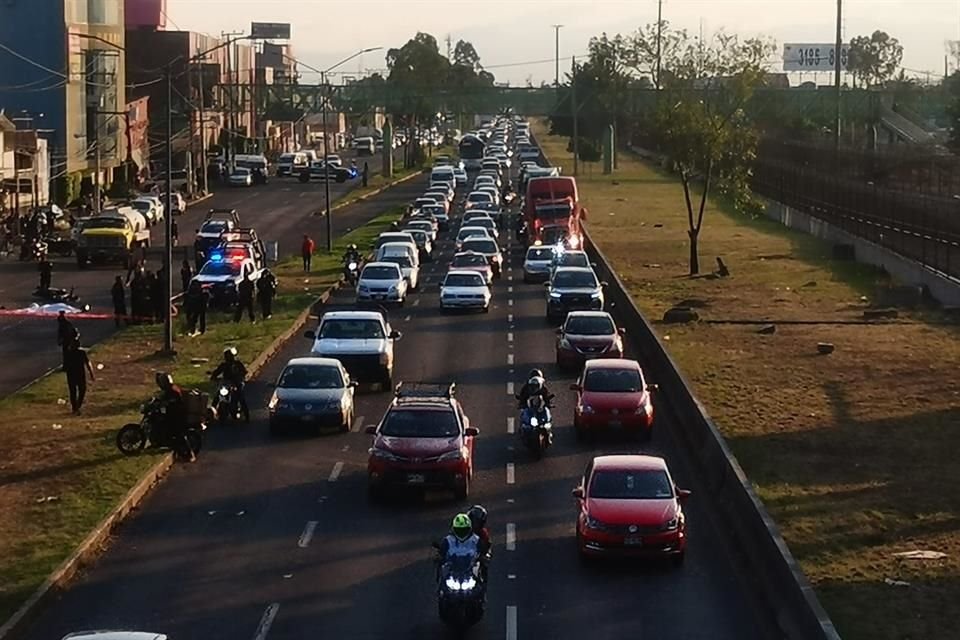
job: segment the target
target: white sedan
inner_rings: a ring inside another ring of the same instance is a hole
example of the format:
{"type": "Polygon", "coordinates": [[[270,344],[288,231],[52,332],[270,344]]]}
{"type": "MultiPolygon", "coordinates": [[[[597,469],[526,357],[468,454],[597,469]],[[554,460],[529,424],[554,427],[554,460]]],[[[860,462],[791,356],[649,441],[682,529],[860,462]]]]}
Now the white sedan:
{"type": "Polygon", "coordinates": [[[440,301],[441,310],[456,308],[466,308],[481,309],[484,313],[488,312],[491,299],[491,291],[484,276],[473,270],[449,270],[441,284],[440,301]]]}
{"type": "Polygon", "coordinates": [[[230,175],[228,179],[229,186],[250,187],[253,185],[252,173],[250,169],[241,167],[235,169],[230,175]]]}

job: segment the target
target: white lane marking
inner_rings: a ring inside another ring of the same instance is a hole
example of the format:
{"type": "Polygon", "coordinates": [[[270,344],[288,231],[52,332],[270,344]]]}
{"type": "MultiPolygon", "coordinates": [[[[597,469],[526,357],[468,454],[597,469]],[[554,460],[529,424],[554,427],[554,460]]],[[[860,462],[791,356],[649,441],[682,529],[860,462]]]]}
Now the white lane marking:
{"type": "Polygon", "coordinates": [[[341,474],[344,464],[341,460],[335,463],[328,479],[329,482],[336,482],[341,474]]]}
{"type": "Polygon", "coordinates": [[[513,281],[513,277],[512,273],[508,275],[508,281],[513,281]]]}
{"type": "Polygon", "coordinates": [[[515,523],[506,523],[506,551],[516,551],[516,527],[515,523]]]}
{"type": "Polygon", "coordinates": [[[506,468],[506,482],[509,486],[515,484],[515,467],[514,463],[507,463],[506,468]]]}
{"type": "Polygon", "coordinates": [[[513,293],[513,286],[509,286],[508,289],[508,293],[513,293]]]}
{"type": "Polygon", "coordinates": [[[506,383],[506,390],[507,394],[512,396],[515,395],[514,387],[514,383],[511,381],[506,383]]]}
{"type": "Polygon", "coordinates": [[[341,448],[341,452],[345,452],[349,451],[350,445],[348,444],[346,445],[345,445],[341,448]]]}
{"type": "Polygon", "coordinates": [[[514,303],[513,299],[509,299],[508,302],[508,306],[512,306],[511,307],[515,304],[514,303]]]}
{"type": "Polygon", "coordinates": [[[419,306],[420,302],[420,299],[418,299],[413,302],[413,306],[419,306]]]}
{"type": "Polygon", "coordinates": [[[511,312],[511,314],[508,314],[508,323],[512,324],[514,321],[514,316],[511,312]]]}
{"type": "Polygon", "coordinates": [[[406,315],[404,319],[405,322],[409,322],[410,321],[412,317],[411,315],[406,315]]]}
{"type": "Polygon", "coordinates": [[[506,640],[517,640],[518,636],[517,623],[517,606],[513,605],[506,606],[506,640]]]}
{"type": "Polygon", "coordinates": [[[310,543],[314,535],[316,528],[320,522],[317,521],[308,521],[302,534],[299,539],[298,544],[299,548],[306,548],[310,543]]]}
{"type": "Polygon", "coordinates": [[[362,428],[364,420],[364,416],[359,416],[355,418],[352,427],[352,431],[359,432],[362,428]]]}
{"type": "Polygon", "coordinates": [[[507,364],[509,365],[513,365],[514,363],[514,354],[508,354],[507,357],[507,364]]]}
{"type": "Polygon", "coordinates": [[[279,609],[279,603],[274,603],[268,606],[261,619],[254,636],[252,640],[265,640],[277,614],[279,609]]]}
{"type": "Polygon", "coordinates": [[[507,340],[510,344],[511,343],[514,341],[514,336],[513,332],[508,332],[507,335],[507,340]]]}
{"type": "Polygon", "coordinates": [[[507,434],[515,434],[515,417],[507,417],[507,434]]]}
{"type": "Polygon", "coordinates": [[[515,580],[516,578],[516,574],[508,574],[507,576],[508,580],[515,580]]]}
{"type": "Polygon", "coordinates": [[[515,503],[515,499],[511,498],[508,498],[507,501],[508,504],[513,504],[515,503]]]}

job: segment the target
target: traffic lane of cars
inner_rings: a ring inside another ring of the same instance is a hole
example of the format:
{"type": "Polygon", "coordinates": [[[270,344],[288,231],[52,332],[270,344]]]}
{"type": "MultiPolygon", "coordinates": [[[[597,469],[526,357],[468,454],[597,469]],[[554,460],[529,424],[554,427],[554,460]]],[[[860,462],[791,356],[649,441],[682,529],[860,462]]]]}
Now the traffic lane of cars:
{"type": "Polygon", "coordinates": [[[523,497],[523,508],[518,504],[516,565],[512,570],[524,584],[549,585],[550,597],[544,599],[534,591],[522,590],[518,613],[523,634],[538,637],[574,637],[582,634],[616,638],[627,636],[718,639],[756,638],[765,637],[757,628],[747,594],[709,516],[705,493],[700,495],[685,459],[680,455],[670,431],[679,428],[667,411],[657,411],[652,444],[618,434],[600,434],[594,444],[578,444],[572,427],[576,393],[568,389],[579,372],[558,370],[555,364],[555,327],[544,320],[545,293],[541,284],[522,284],[522,250],[514,250],[511,275],[515,284],[515,366],[519,380],[533,367],[543,368],[551,391],[557,395],[554,412],[554,445],[539,462],[520,448],[516,449],[515,472],[518,493],[523,497]],[[664,456],[679,487],[695,491],[684,506],[689,538],[685,564],[677,569],[667,560],[605,561],[583,564],[579,561],[575,539],[576,500],[571,495],[588,461],[599,454],[641,452],[664,456]]]}

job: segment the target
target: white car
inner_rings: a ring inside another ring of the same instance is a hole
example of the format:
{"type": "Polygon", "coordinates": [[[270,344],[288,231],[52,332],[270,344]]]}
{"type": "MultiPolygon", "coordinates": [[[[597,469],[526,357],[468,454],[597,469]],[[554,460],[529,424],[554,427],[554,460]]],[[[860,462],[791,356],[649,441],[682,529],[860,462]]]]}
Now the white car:
{"type": "MultiPolygon", "coordinates": [[[[381,311],[343,310],[324,313],[320,318],[317,330],[306,332],[305,337],[312,340],[311,356],[339,359],[353,380],[378,382],[386,389],[392,386],[394,363],[394,342],[402,337],[400,332],[393,330],[385,314],[381,311]]],[[[394,271],[396,265],[384,265],[394,271]]]]}
{"type": "Polygon", "coordinates": [[[501,197],[500,192],[495,186],[487,184],[483,184],[475,188],[474,192],[484,192],[490,194],[492,199],[493,203],[499,206],[501,203],[501,197]]]}
{"type": "Polygon", "coordinates": [[[408,285],[400,266],[391,262],[372,262],[365,265],[358,280],[357,289],[357,301],[373,301],[396,302],[403,305],[408,292],[408,285]]]}
{"type": "Polygon", "coordinates": [[[484,217],[477,217],[470,220],[469,225],[472,227],[482,227],[488,230],[490,236],[499,241],[499,231],[496,222],[491,218],[486,216],[484,217]]]}
{"type": "Polygon", "coordinates": [[[554,251],[552,247],[538,246],[532,246],[528,248],[525,258],[523,268],[523,281],[526,283],[548,280],[550,276],[554,258],[554,251]]]}
{"type": "Polygon", "coordinates": [[[456,167],[454,169],[455,182],[456,181],[457,186],[466,184],[468,177],[465,169],[456,167]]]}
{"type": "Polygon", "coordinates": [[[328,154],[326,157],[326,162],[331,165],[340,167],[344,165],[340,156],[336,154],[328,154]]]}
{"type": "Polygon", "coordinates": [[[469,193],[466,199],[465,206],[466,209],[470,209],[475,205],[482,202],[485,203],[496,203],[496,201],[490,193],[485,191],[474,191],[469,193]]]}
{"type": "Polygon", "coordinates": [[[379,258],[379,262],[397,264],[400,268],[403,276],[409,285],[409,290],[414,291],[419,287],[419,273],[420,269],[419,262],[419,258],[413,259],[408,255],[389,252],[379,258]]]}
{"type": "Polygon", "coordinates": [[[252,171],[247,168],[240,167],[235,169],[230,175],[228,179],[228,185],[242,187],[251,187],[253,184],[252,171]]]}
{"type": "MultiPolygon", "coordinates": [[[[179,192],[174,192],[170,194],[171,198],[171,210],[174,215],[181,215],[186,212],[186,201],[183,195],[179,192]]],[[[166,194],[162,194],[159,199],[163,205],[163,208],[166,209],[166,194]]]]}
{"type": "Polygon", "coordinates": [[[488,313],[491,299],[490,288],[485,278],[480,272],[459,269],[449,271],[441,284],[440,301],[440,306],[442,310],[454,308],[479,308],[488,313]]]}
{"type": "Polygon", "coordinates": [[[158,207],[154,199],[147,197],[138,197],[130,202],[130,206],[137,210],[147,221],[151,225],[161,222],[164,218],[162,208],[158,207]]]}
{"type": "Polygon", "coordinates": [[[412,219],[405,225],[405,229],[418,229],[424,231],[430,235],[431,242],[435,242],[437,238],[437,228],[431,220],[421,219],[412,219]]]}
{"type": "Polygon", "coordinates": [[[481,186],[489,185],[499,190],[502,186],[502,183],[499,177],[489,174],[482,174],[477,176],[474,183],[474,190],[481,190],[481,186]]]}
{"type": "Polygon", "coordinates": [[[456,248],[458,252],[464,242],[468,239],[475,237],[488,238],[492,239],[493,237],[486,228],[482,227],[467,226],[461,228],[458,233],[456,240],[456,248]]]}

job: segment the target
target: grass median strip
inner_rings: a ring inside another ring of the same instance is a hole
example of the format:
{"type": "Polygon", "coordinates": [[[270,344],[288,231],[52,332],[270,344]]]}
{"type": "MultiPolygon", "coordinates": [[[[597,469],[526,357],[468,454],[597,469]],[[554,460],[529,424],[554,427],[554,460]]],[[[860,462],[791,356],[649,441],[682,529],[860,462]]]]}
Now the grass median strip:
{"type": "MultiPolygon", "coordinates": [[[[900,311],[899,321],[861,326],[838,326],[829,322],[861,319],[886,278],[871,268],[832,259],[830,245],[767,220],[751,219],[710,203],[701,237],[701,264],[708,268],[719,255],[730,269],[730,277],[688,278],[686,220],[681,187],[674,178],[623,152],[616,175],[604,176],[597,166],[581,169],[580,192],[590,213],[589,230],[662,338],[729,442],[844,638],[850,640],[952,637],[960,618],[960,475],[955,453],[960,440],[960,396],[953,373],[960,356],[957,328],[929,323],[941,319],[934,311],[900,311]],[[665,310],[680,303],[695,307],[702,319],[756,321],[814,320],[825,324],[777,325],[774,333],[760,333],[757,325],[733,324],[666,325],[659,321],[665,310]],[[904,559],[893,554],[924,549],[948,554],[940,559],[904,559]],[[827,357],[817,353],[818,342],[834,343],[836,351],[827,357]]],[[[548,136],[541,126],[538,137],[549,158],[569,171],[573,164],[564,139],[548,136]]]]}
{"type": "MultiPolygon", "coordinates": [[[[156,454],[125,458],[117,451],[114,440],[117,430],[125,423],[138,420],[140,403],[155,392],[154,373],[159,370],[170,371],[181,386],[210,389],[206,372],[216,364],[225,345],[235,344],[247,363],[271,343],[311,303],[339,278],[342,268],[339,257],[348,243],[367,248],[400,214],[399,209],[383,215],[337,240],[333,254],[316,256],[311,274],[303,274],[300,257],[287,259],[274,268],[280,285],[271,320],[234,323],[228,314],[210,313],[206,335],[188,338],[182,321],[177,323],[176,359],[156,355],[162,346],[161,325],[132,326],[90,350],[97,377],[90,387],[82,416],[70,415],[63,374],[52,375],[0,401],[0,447],[5,453],[0,466],[0,610],[0,620],[6,620],[74,549],[156,461],[156,454]]],[[[55,320],[49,320],[51,336],[55,335],[55,320]]]]}

